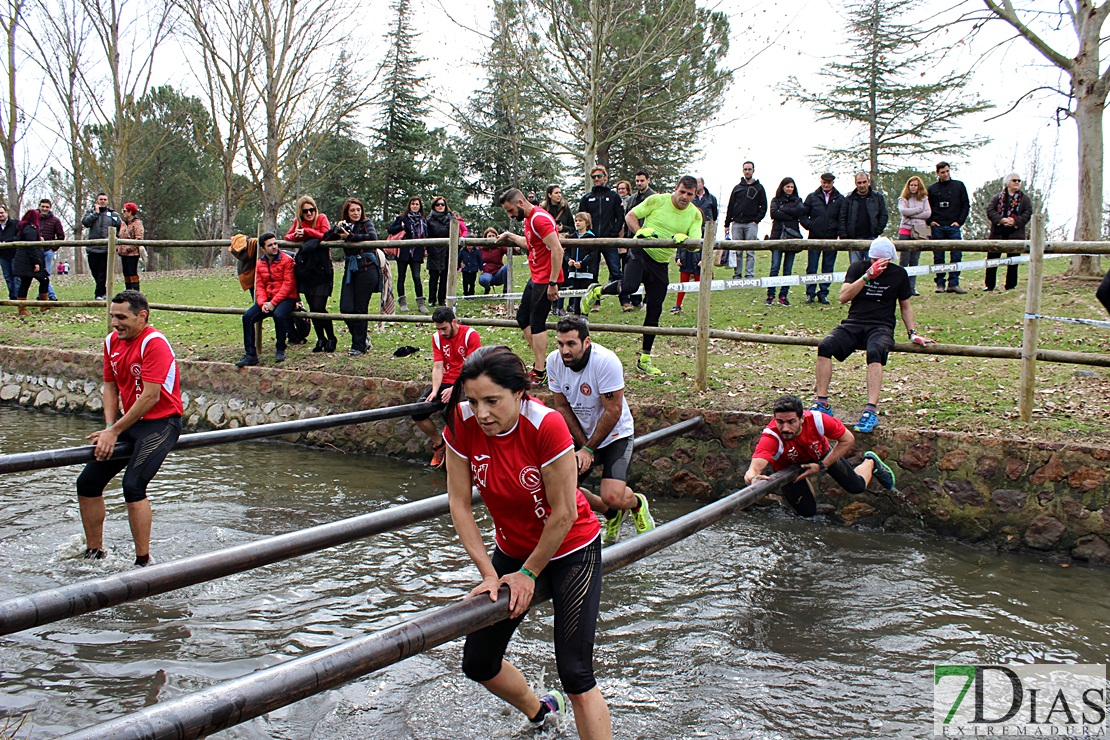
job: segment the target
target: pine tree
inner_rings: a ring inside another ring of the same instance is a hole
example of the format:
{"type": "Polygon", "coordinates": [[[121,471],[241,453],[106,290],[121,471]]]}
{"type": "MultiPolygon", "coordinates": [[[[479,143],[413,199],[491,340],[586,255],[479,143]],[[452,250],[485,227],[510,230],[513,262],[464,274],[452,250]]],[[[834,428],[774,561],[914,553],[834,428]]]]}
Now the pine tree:
{"type": "MultiPolygon", "coordinates": [[[[549,184],[561,181],[562,167],[554,153],[555,144],[546,133],[549,129],[549,115],[536,95],[521,84],[517,54],[509,47],[513,42],[509,29],[519,16],[511,0],[494,0],[495,15],[491,30],[492,43],[483,60],[487,81],[486,86],[475,94],[465,110],[456,112],[463,128],[460,156],[462,166],[473,174],[468,186],[468,193],[495,207],[498,195],[509,187],[539,192],[549,184]]],[[[484,221],[496,215],[490,207],[484,209],[484,221]]]]}
{"type": "Polygon", "coordinates": [[[848,45],[852,49],[847,59],[826,63],[819,74],[831,82],[825,90],[809,91],[793,76],[783,87],[785,94],[815,110],[819,120],[834,120],[850,124],[860,135],[846,148],[820,146],[822,163],[858,167],[865,162],[874,182],[884,173],[904,165],[919,165],[924,158],[949,158],[987,143],[987,137],[949,138],[961,118],[987,109],[992,106],[966,91],[969,73],[939,73],[936,65],[943,52],[922,50],[921,32],[900,20],[909,6],[898,0],[857,0],[846,5],[848,45]],[[933,78],[930,82],[913,82],[924,77],[933,78]]]}
{"type": "Polygon", "coordinates": [[[383,66],[384,73],[379,101],[381,113],[374,131],[377,142],[373,149],[374,180],[367,204],[368,209],[378,209],[381,218],[387,223],[401,212],[407,199],[413,195],[425,195],[430,185],[418,163],[428,151],[428,133],[423,120],[429,111],[425,96],[426,77],[419,74],[418,69],[424,59],[418,56],[413,47],[413,41],[418,35],[411,27],[411,0],[395,0],[391,6],[395,17],[387,34],[388,48],[383,66]]]}

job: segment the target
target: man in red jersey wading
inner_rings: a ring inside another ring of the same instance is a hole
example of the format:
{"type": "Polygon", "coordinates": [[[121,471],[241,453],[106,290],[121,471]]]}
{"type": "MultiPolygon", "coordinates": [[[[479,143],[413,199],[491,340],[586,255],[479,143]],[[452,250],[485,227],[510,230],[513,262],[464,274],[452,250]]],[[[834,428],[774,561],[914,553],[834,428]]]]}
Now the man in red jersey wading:
{"type": "Polygon", "coordinates": [[[863,463],[852,469],[843,458],[854,446],[854,435],[836,418],[822,413],[805,410],[800,398],[785,394],[774,403],[772,421],[765,427],[753,453],[753,458],[745,475],[746,485],[769,477],[763,474],[769,464],[775,472],[794,464],[801,464],[803,471],[796,481],[781,488],[784,498],[799,516],[810,517],[816,513],[816,505],[809,477],[825,471],[849,493],[863,493],[873,478],[889,491],[896,485],[893,471],[872,451],[865,452],[863,463]]]}
{"type": "Polygon", "coordinates": [[[510,217],[523,222],[524,237],[506,231],[499,235],[499,241],[510,241],[517,246],[527,249],[530,278],[524,289],[516,319],[534,353],[530,378],[535,386],[547,382],[546,364],[547,344],[546,322],[551,306],[558,298],[558,285],[562,280],[563,248],[559,239],[557,224],[548,212],[530,203],[519,189],[513,188],[504,192],[499,199],[499,203],[510,217]]]}
{"type": "Polygon", "coordinates": [[[85,559],[98,560],[107,554],[103,544],[103,527],[105,518],[104,489],[116,474],[124,469],[123,488],[138,566],[150,565],[151,509],[146,489],[180,435],[182,407],[179,375],[175,355],[166,337],[148,323],[149,305],[144,295],[137,290],[125,290],[112,298],[110,310],[112,333],[107,336],[104,343],[102,395],[106,429],[87,435],[94,445],[96,461],[88,463],[78,478],[76,484],[86,541],[85,559]],[[110,460],[116,441],[129,441],[134,444],[131,457],[110,460]]]}
{"type": "MultiPolygon", "coordinates": [[[[432,336],[433,361],[431,386],[421,397],[422,401],[434,403],[441,408],[446,404],[466,358],[482,345],[477,331],[458,322],[453,310],[448,307],[439,307],[433,312],[432,319],[437,331],[432,336]]],[[[434,445],[430,465],[437,468],[443,466],[446,448],[443,438],[428,413],[411,417],[417,425],[429,438],[434,445]]]]}

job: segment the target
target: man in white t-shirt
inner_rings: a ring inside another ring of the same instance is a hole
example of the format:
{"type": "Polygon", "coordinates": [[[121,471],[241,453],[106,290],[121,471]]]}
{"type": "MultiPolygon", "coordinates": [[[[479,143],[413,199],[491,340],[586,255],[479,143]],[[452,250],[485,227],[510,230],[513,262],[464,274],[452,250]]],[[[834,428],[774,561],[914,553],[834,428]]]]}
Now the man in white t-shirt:
{"type": "Polygon", "coordinates": [[[554,406],[565,419],[575,443],[579,482],[583,481],[595,465],[602,467],[600,497],[583,489],[584,495],[596,512],[604,515],[603,545],[618,542],[625,512],[629,510],[638,534],[655,528],[646,498],[641,494],[635,494],[627,484],[634,440],[633,420],[624,396],[624,373],[621,361],[613,352],[591,341],[587,321],[582,317],[572,316],[561,319],[556,328],[559,350],[548,355],[546,362],[548,385],[554,397],[554,406]]]}

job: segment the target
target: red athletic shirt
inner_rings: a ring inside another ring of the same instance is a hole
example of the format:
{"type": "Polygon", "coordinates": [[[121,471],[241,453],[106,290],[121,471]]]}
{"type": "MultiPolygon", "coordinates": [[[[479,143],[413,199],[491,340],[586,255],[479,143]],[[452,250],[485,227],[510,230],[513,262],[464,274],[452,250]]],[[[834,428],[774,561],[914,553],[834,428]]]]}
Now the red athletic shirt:
{"type": "MultiPolygon", "coordinates": [[[[512,558],[525,559],[535,550],[551,511],[544,491],[541,469],[566,454],[573,454],[573,441],[563,416],[533,399],[523,401],[518,423],[509,432],[491,437],[482,432],[468,403],[461,403],[457,409],[453,434],[450,428],[444,429],[444,437],[451,450],[469,461],[472,479],[494,521],[496,542],[500,550],[512,558]]],[[[591,543],[601,531],[598,520],[580,491],[576,491],[577,519],[553,558],[565,556],[591,543]]]]}
{"type": "MultiPolygon", "coordinates": [[[[528,261],[530,269],[532,282],[538,285],[547,285],[551,280],[551,251],[543,240],[548,234],[558,234],[557,225],[553,217],[546,211],[539,207],[534,207],[530,214],[524,220],[523,225],[525,238],[528,250],[528,261]]],[[[557,282],[561,282],[565,279],[561,266],[557,282]]]]}
{"type": "Polygon", "coordinates": [[[180,390],[180,381],[175,355],[165,336],[149,324],[134,340],[121,340],[115,331],[105,338],[103,378],[105,382],[114,382],[118,388],[124,413],[133,406],[142,391],[144,383],[154,383],[161,386],[160,396],[155,404],[142,418],[146,420],[154,420],[182,414],[183,407],[180,390]]]}
{"type": "Polygon", "coordinates": [[[785,441],[779,436],[777,420],[773,419],[765,428],[753,453],[753,457],[767,460],[775,471],[781,470],[792,464],[818,462],[828,453],[830,446],[829,439],[838,439],[844,435],[846,428],[842,422],[835,418],[822,413],[804,410],[801,434],[789,441],[785,441]]]}
{"type": "Polygon", "coordinates": [[[458,377],[466,358],[481,346],[481,342],[478,332],[467,326],[459,324],[457,331],[451,339],[444,340],[438,330],[432,335],[433,362],[443,362],[444,366],[443,384],[454,384],[458,377]]]}

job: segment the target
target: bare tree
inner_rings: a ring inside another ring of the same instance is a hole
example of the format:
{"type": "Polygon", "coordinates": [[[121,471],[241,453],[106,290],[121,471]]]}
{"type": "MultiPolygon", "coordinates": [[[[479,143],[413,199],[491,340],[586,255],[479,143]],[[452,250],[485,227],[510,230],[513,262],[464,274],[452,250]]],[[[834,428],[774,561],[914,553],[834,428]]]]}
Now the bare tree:
{"type": "MultiPolygon", "coordinates": [[[[316,146],[330,132],[325,122],[335,110],[323,103],[330,88],[316,81],[328,67],[328,53],[351,41],[353,7],[334,0],[215,0],[186,8],[192,27],[190,39],[205,58],[208,71],[220,88],[222,110],[213,112],[219,117],[229,154],[237,144],[233,136],[240,136],[246,168],[259,193],[264,229],[275,230],[280,209],[295,196],[295,187],[316,146]]],[[[371,81],[367,80],[342,107],[352,113],[369,102],[366,93],[371,81]]]]}
{"type": "MultiPolygon", "coordinates": [[[[1070,83],[1067,106],[1059,109],[1059,113],[1075,120],[1078,133],[1078,208],[1075,232],[1075,240],[1095,240],[1100,236],[1103,198],[1104,152],[1104,131],[1103,116],[1110,85],[1110,68],[1102,69],[1101,44],[1107,39],[1100,34],[1110,12],[1110,1],[1099,4],[1093,0],[1066,0],[1060,3],[1061,11],[1048,11],[1042,7],[1027,10],[1016,8],[1011,0],[983,0],[989,16],[1006,22],[1042,56],[1068,76],[1070,83]],[[1052,18],[1069,21],[1074,32],[1078,47],[1072,56],[1055,48],[1033,27],[1033,23],[1047,21],[1052,28],[1052,18]]],[[[1069,274],[1086,275],[1101,275],[1100,259],[1096,256],[1074,256],[1069,274]]]]}
{"type": "Polygon", "coordinates": [[[563,137],[564,151],[580,160],[586,173],[597,161],[607,165],[609,148],[618,138],[643,136],[645,131],[668,140],[655,156],[676,161],[695,151],[696,134],[721,107],[733,72],[716,64],[728,50],[729,22],[726,14],[698,7],[692,0],[645,0],[633,4],[623,0],[591,0],[567,4],[560,0],[534,0],[516,3],[516,17],[510,28],[518,72],[545,102],[571,124],[563,137]]]}
{"type": "Polygon", "coordinates": [[[16,154],[16,147],[20,137],[19,128],[21,112],[17,99],[17,31],[22,21],[25,4],[25,0],[5,0],[2,12],[0,12],[0,24],[5,36],[5,59],[7,84],[6,96],[0,96],[3,103],[3,118],[0,118],[0,147],[3,151],[6,194],[6,202],[9,209],[18,213],[22,194],[18,180],[16,154]]]}
{"type": "MultiPolygon", "coordinates": [[[[49,181],[69,183],[70,205],[74,214],[72,233],[79,239],[83,231],[80,217],[86,205],[84,160],[85,150],[81,131],[89,120],[90,112],[80,80],[80,70],[89,64],[87,57],[87,45],[91,30],[88,17],[79,11],[76,0],[39,0],[32,5],[34,21],[28,33],[33,52],[32,58],[42,70],[49,87],[53,88],[59,105],[47,107],[61,117],[56,122],[56,133],[61,141],[65,142],[68,157],[55,154],[61,172],[49,181]]],[[[75,250],[75,269],[79,272],[83,271],[82,250],[75,250]]]]}

